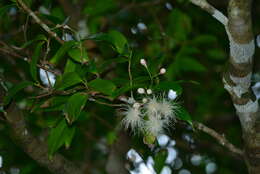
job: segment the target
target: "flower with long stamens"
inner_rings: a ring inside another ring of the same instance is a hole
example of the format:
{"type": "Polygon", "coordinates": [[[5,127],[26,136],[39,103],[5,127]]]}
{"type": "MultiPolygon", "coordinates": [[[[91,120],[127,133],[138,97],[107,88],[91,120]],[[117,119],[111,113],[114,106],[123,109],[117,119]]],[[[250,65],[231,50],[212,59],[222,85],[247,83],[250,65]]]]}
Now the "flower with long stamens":
{"type": "Polygon", "coordinates": [[[159,120],[157,116],[151,116],[148,118],[150,119],[145,122],[145,126],[144,128],[145,132],[150,134],[154,136],[156,136],[163,133],[164,126],[165,120],[160,119],[159,120]]]}
{"type": "Polygon", "coordinates": [[[122,123],[124,125],[125,129],[131,128],[134,131],[132,132],[137,132],[137,131],[142,129],[143,125],[143,121],[141,111],[140,113],[140,108],[138,107],[133,107],[129,106],[126,111],[122,112],[122,113],[125,117],[123,118],[122,123]]]}

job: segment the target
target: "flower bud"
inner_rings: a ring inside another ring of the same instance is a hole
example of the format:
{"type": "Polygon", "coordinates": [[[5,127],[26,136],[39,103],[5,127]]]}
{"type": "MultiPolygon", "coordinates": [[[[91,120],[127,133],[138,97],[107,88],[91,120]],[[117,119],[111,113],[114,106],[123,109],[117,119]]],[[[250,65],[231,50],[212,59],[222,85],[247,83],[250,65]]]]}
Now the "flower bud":
{"type": "Polygon", "coordinates": [[[136,109],[138,109],[140,106],[140,104],[138,103],[134,103],[133,107],[136,109]]]}
{"type": "Polygon", "coordinates": [[[137,91],[139,94],[144,94],[145,92],[144,88],[138,88],[137,91]]]}
{"type": "Polygon", "coordinates": [[[147,67],[147,64],[145,59],[140,59],[140,64],[146,67],[147,67]]]}
{"type": "Polygon", "coordinates": [[[166,69],[165,68],[161,68],[160,71],[160,73],[161,75],[166,73],[166,69]]]}
{"type": "Polygon", "coordinates": [[[152,94],[152,90],[151,89],[147,89],[147,91],[146,91],[148,95],[152,94]]]}
{"type": "Polygon", "coordinates": [[[142,101],[143,103],[147,103],[148,99],[147,101],[147,98],[143,98],[142,101]]]}

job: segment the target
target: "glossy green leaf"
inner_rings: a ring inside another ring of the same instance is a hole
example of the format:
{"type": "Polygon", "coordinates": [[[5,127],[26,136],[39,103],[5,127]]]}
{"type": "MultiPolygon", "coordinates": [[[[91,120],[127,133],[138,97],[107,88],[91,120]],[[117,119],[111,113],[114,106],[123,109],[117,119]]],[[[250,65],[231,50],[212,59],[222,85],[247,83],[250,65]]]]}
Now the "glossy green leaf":
{"type": "Polygon", "coordinates": [[[37,78],[37,63],[40,56],[40,55],[44,42],[39,42],[36,47],[32,56],[32,59],[30,63],[30,72],[32,77],[34,81],[35,81],[39,80],[37,78]]]}
{"type": "Polygon", "coordinates": [[[181,107],[180,107],[176,115],[176,117],[180,119],[181,120],[185,121],[191,125],[192,127],[192,119],[189,113],[185,108],[181,107]]]}
{"type": "Polygon", "coordinates": [[[71,49],[72,46],[76,44],[76,42],[74,41],[67,41],[69,42],[65,42],[59,49],[55,54],[50,60],[50,63],[55,64],[60,63],[58,62],[62,59],[69,49],[71,49]]]}
{"type": "Polygon", "coordinates": [[[157,153],[156,154],[154,158],[154,168],[157,173],[160,173],[162,169],[165,165],[165,163],[167,156],[167,151],[164,149],[161,150],[157,153]]]}
{"type": "Polygon", "coordinates": [[[68,129],[65,129],[65,133],[63,134],[67,135],[65,137],[65,141],[64,139],[65,143],[64,141],[65,144],[65,147],[68,149],[69,148],[75,134],[76,128],[75,126],[72,127],[68,129]]]}
{"type": "Polygon", "coordinates": [[[68,55],[75,61],[80,63],[84,63],[88,62],[89,59],[87,53],[86,49],[79,44],[77,47],[73,48],[68,51],[68,55]]]}
{"type": "Polygon", "coordinates": [[[4,97],[4,105],[7,105],[16,94],[21,90],[31,85],[33,85],[33,82],[27,81],[25,81],[20,83],[16,85],[15,85],[8,91],[8,95],[4,97]]]}
{"type": "Polygon", "coordinates": [[[88,96],[82,93],[75,93],[77,94],[73,94],[68,100],[67,103],[64,108],[64,111],[66,115],[66,117],[69,123],[72,123],[78,119],[81,112],[85,105],[88,98],[88,96]]]}
{"type": "Polygon", "coordinates": [[[57,84],[56,82],[54,88],[61,90],[62,90],[77,84],[81,82],[82,82],[82,80],[80,76],[75,72],[70,72],[63,74],[60,80],[57,81],[57,84]]]}
{"type": "Polygon", "coordinates": [[[72,61],[74,60],[69,59],[68,58],[64,69],[64,73],[74,72],[76,69],[76,65],[77,67],[76,62],[72,61]]]}
{"type": "Polygon", "coordinates": [[[117,52],[121,54],[123,53],[126,45],[127,45],[127,41],[123,34],[117,31],[113,30],[108,33],[111,40],[111,42],[114,46],[117,52]]]}
{"type": "Polygon", "coordinates": [[[94,90],[108,95],[112,95],[116,88],[116,87],[113,82],[112,82],[108,80],[105,80],[98,78],[94,80],[93,80],[90,82],[89,82],[88,86],[94,90]]]}
{"type": "Polygon", "coordinates": [[[51,129],[48,139],[48,154],[50,158],[51,158],[56,151],[63,145],[65,144],[67,148],[69,146],[71,142],[75,132],[75,127],[69,127],[67,123],[66,124],[66,120],[62,119],[58,124],[57,126],[51,129]]]}
{"type": "Polygon", "coordinates": [[[127,46],[127,41],[123,34],[117,31],[113,30],[106,33],[101,33],[90,36],[89,39],[92,39],[98,41],[104,41],[110,43],[115,51],[116,51],[120,54],[122,54],[127,46]]]}

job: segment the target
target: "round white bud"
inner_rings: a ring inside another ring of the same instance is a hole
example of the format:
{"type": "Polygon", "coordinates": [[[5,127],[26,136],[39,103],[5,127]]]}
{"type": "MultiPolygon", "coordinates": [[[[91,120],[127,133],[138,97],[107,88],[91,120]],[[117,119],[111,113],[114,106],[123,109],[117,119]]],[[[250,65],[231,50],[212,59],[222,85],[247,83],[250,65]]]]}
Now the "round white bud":
{"type": "Polygon", "coordinates": [[[134,103],[133,106],[134,108],[138,109],[140,106],[140,104],[138,103],[134,103]]]}
{"type": "Polygon", "coordinates": [[[137,91],[139,94],[144,94],[145,92],[144,88],[138,88],[137,91]]]}
{"type": "Polygon", "coordinates": [[[147,89],[147,91],[146,91],[148,95],[152,94],[152,90],[151,89],[147,89]]]}
{"type": "Polygon", "coordinates": [[[146,60],[144,59],[140,59],[140,64],[146,67],[147,65],[146,60]]]}
{"type": "Polygon", "coordinates": [[[148,102],[147,98],[143,98],[142,101],[143,103],[147,103],[148,102]]]}
{"type": "Polygon", "coordinates": [[[166,73],[166,69],[165,68],[161,68],[160,71],[160,73],[161,75],[166,73]]]}

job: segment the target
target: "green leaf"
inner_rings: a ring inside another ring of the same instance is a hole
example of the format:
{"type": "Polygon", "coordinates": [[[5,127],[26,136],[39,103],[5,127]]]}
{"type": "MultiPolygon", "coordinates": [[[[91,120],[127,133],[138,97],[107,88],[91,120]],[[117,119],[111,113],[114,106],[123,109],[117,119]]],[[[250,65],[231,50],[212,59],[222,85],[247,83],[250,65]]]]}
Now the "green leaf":
{"type": "Polygon", "coordinates": [[[77,62],[82,63],[84,63],[88,62],[89,59],[87,53],[86,49],[83,47],[82,46],[80,43],[78,46],[69,50],[68,54],[71,58],[77,62]]]}
{"type": "Polygon", "coordinates": [[[69,127],[64,119],[62,119],[58,124],[57,126],[51,129],[48,139],[48,154],[50,158],[53,156],[53,155],[61,146],[65,144],[67,148],[69,146],[71,142],[75,132],[75,127],[69,127]]]}
{"type": "Polygon", "coordinates": [[[116,51],[121,54],[124,52],[125,48],[126,44],[127,46],[127,41],[123,34],[117,31],[113,30],[108,33],[111,39],[111,42],[114,46],[116,51]]]}
{"type": "Polygon", "coordinates": [[[64,141],[66,149],[68,149],[69,148],[75,134],[76,128],[74,125],[73,127],[72,127],[69,129],[65,129],[65,133],[63,134],[67,135],[65,137],[65,141],[64,139],[65,143],[64,141]]]}
{"type": "Polygon", "coordinates": [[[112,95],[116,88],[116,86],[112,82],[108,80],[105,80],[98,78],[94,80],[93,80],[90,82],[89,82],[88,86],[94,90],[105,94],[108,95],[112,95]]]}
{"type": "Polygon", "coordinates": [[[181,107],[180,108],[178,112],[177,111],[176,117],[180,119],[181,120],[188,122],[191,126],[193,126],[191,117],[189,113],[185,108],[181,107]]]}
{"type": "Polygon", "coordinates": [[[103,41],[107,42],[112,45],[113,49],[119,53],[120,54],[122,54],[127,46],[127,41],[123,34],[117,31],[113,30],[106,33],[101,33],[90,36],[89,39],[92,39],[98,41],[103,41]]]}
{"type": "Polygon", "coordinates": [[[63,74],[60,81],[59,79],[56,84],[55,82],[55,84],[54,88],[61,90],[62,90],[77,84],[81,82],[82,82],[82,80],[80,76],[75,72],[70,72],[63,74]]]}
{"type": "Polygon", "coordinates": [[[90,15],[95,16],[104,14],[116,8],[116,5],[115,0],[98,0],[96,1],[87,1],[86,6],[83,12],[88,15],[90,15]]]}
{"type": "Polygon", "coordinates": [[[55,64],[59,63],[59,62],[71,47],[77,43],[74,41],[67,41],[69,42],[65,42],[59,49],[54,56],[50,59],[50,63],[55,64]]]}
{"type": "Polygon", "coordinates": [[[33,82],[27,81],[25,81],[20,83],[16,85],[15,85],[8,91],[8,95],[4,97],[4,105],[7,105],[16,94],[21,90],[31,85],[33,85],[33,82]]]}
{"type": "Polygon", "coordinates": [[[172,90],[171,89],[176,92],[178,93],[176,94],[180,95],[182,92],[182,88],[179,83],[170,81],[163,81],[165,82],[160,82],[159,84],[155,86],[153,90],[158,91],[163,91],[168,92],[168,90],[172,90]]]}
{"type": "Polygon", "coordinates": [[[203,35],[199,35],[192,40],[192,43],[197,45],[204,44],[210,44],[216,42],[217,40],[216,36],[212,35],[209,35],[205,34],[203,35]]]}
{"type": "Polygon", "coordinates": [[[74,72],[76,69],[76,65],[77,67],[76,62],[72,61],[74,60],[69,59],[68,58],[64,69],[64,73],[74,72]]]}
{"type": "Polygon", "coordinates": [[[213,60],[220,60],[220,61],[225,59],[226,57],[226,56],[225,52],[221,49],[210,49],[206,51],[206,56],[207,54],[209,58],[213,60]]]}
{"type": "Polygon", "coordinates": [[[21,48],[23,48],[23,49],[27,47],[35,42],[40,41],[46,41],[47,43],[47,39],[45,35],[39,34],[41,35],[37,35],[34,39],[27,42],[22,45],[21,48]]]}
{"type": "Polygon", "coordinates": [[[167,156],[167,151],[164,149],[161,150],[157,153],[156,154],[154,158],[154,168],[157,173],[160,173],[165,164],[165,163],[167,156]]]}
{"type": "Polygon", "coordinates": [[[44,43],[45,42],[41,42],[39,43],[38,43],[36,47],[32,56],[32,59],[30,63],[30,70],[32,77],[34,81],[37,81],[37,63],[40,56],[41,50],[44,43]]]}
{"type": "Polygon", "coordinates": [[[78,119],[81,112],[85,105],[88,98],[88,96],[82,93],[77,93],[73,95],[68,99],[67,104],[66,104],[64,109],[66,116],[67,119],[70,124],[77,120],[78,119]]]}
{"type": "Polygon", "coordinates": [[[184,41],[186,41],[189,33],[190,33],[192,28],[191,19],[190,17],[178,9],[176,8],[173,10],[172,10],[169,16],[168,20],[168,24],[166,30],[167,34],[179,42],[184,41]]]}
{"type": "Polygon", "coordinates": [[[206,67],[199,62],[195,59],[190,57],[180,57],[182,58],[178,59],[178,64],[182,71],[193,72],[205,72],[207,70],[206,67]]]}

